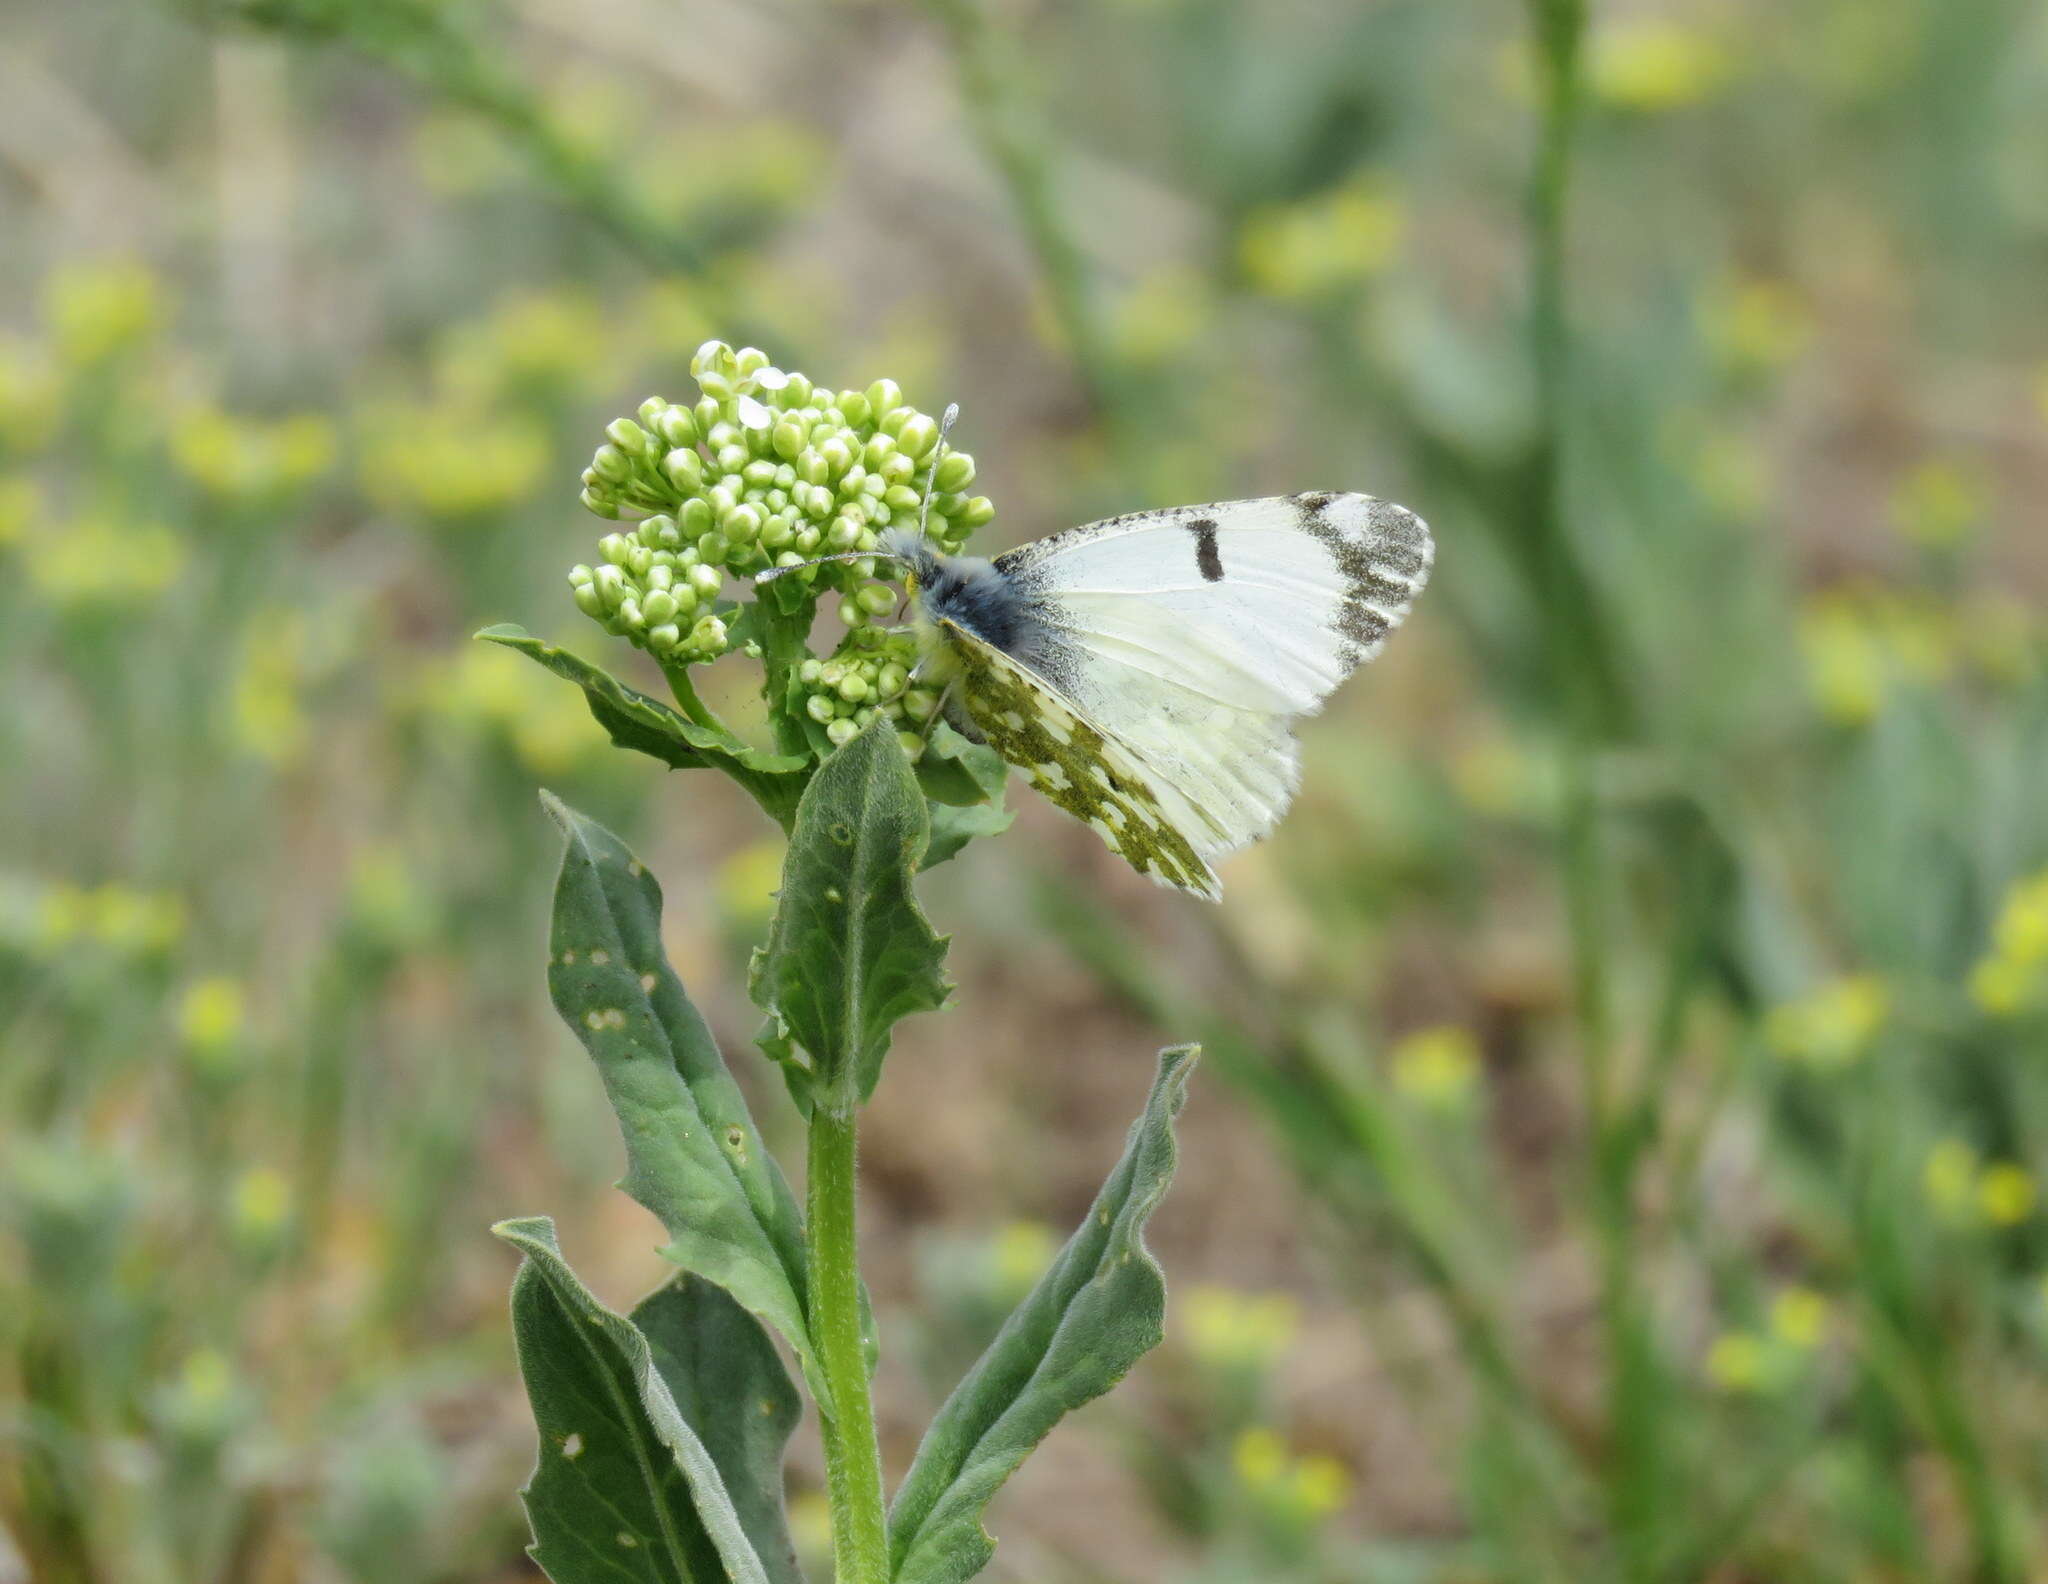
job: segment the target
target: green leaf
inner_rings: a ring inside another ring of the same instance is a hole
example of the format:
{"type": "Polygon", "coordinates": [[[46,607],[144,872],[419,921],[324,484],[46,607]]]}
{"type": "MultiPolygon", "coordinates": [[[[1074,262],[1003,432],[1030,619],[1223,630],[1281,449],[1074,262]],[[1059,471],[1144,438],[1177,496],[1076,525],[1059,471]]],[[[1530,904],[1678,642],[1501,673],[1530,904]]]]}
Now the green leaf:
{"type": "Polygon", "coordinates": [[[979,1517],[998,1488],[1063,1415],[1107,1391],[1162,1337],[1165,1291],[1162,1273],[1142,1242],[1144,1226],[1169,1185],[1176,1155],[1172,1131],[1198,1051],[1187,1045],[1165,1050],[1144,1111],[1131,1129],[1124,1152],[1080,1227],[943,1407],[928,1430],[891,1513],[892,1580],[897,1584],[958,1584],[979,1572],[993,1555],[994,1543],[979,1517]]]}
{"type": "Polygon", "coordinates": [[[638,691],[560,647],[549,644],[514,625],[502,624],[480,630],[477,638],[518,651],[581,688],[592,714],[615,744],[650,755],[677,769],[714,768],[723,771],[744,787],[777,822],[787,828],[810,770],[805,758],[761,751],[728,731],[696,723],[669,706],[638,691]]]}
{"type": "Polygon", "coordinates": [[[872,1093],[894,1024],[908,1014],[940,1007],[950,988],[942,972],[946,943],[932,931],[916,900],[911,880],[928,840],[927,807],[890,721],[881,717],[833,754],[817,771],[799,806],[785,863],[779,904],[768,945],[755,953],[749,985],[754,998],[810,1060],[809,1093],[814,1101],[841,1110],[872,1093]]]}
{"type": "Polygon", "coordinates": [[[996,835],[1007,829],[1015,819],[1014,811],[998,806],[957,807],[935,802],[930,808],[930,835],[920,866],[920,871],[927,870],[954,857],[972,840],[978,837],[996,835]]]}
{"type": "MultiPolygon", "coordinates": [[[[540,1434],[539,1460],[522,1494],[536,1541],[530,1553],[557,1584],[614,1584],[621,1578],[660,1584],[792,1584],[799,1578],[791,1561],[771,1574],[751,1540],[732,1497],[737,1485],[757,1514],[765,1498],[779,1503],[781,1442],[766,1425],[750,1446],[736,1443],[749,1427],[720,1425],[724,1461],[707,1445],[700,1432],[732,1416],[732,1403],[705,1403],[706,1377],[690,1378],[691,1369],[735,1370],[756,1388],[763,1358],[779,1372],[771,1343],[754,1322],[700,1279],[685,1277],[701,1294],[664,1304],[653,1317],[669,1326],[725,1311],[692,1354],[692,1337],[671,1335],[665,1363],[636,1324],[604,1308],[564,1263],[549,1219],[504,1221],[492,1230],[525,1255],[512,1295],[516,1349],[540,1434]],[[679,1376],[690,1388],[687,1408],[673,1389],[679,1376]],[[767,1489],[748,1487],[766,1477],[767,1489]]],[[[771,1532],[785,1549],[778,1509],[771,1532]]],[[[785,1440],[794,1414],[778,1420],[785,1440]]]]}
{"type": "Polygon", "coordinates": [[[985,804],[1001,796],[1009,767],[994,749],[971,741],[943,720],[934,722],[916,766],[917,779],[927,798],[937,803],[961,806],[985,804]]]}
{"type": "Polygon", "coordinates": [[[620,1186],[659,1218],[672,1239],[665,1256],[716,1283],[782,1335],[797,1352],[816,1395],[820,1385],[806,1327],[804,1238],[797,1203],[762,1140],[709,1031],[661,951],[659,886],[617,837],[544,792],[542,800],[568,839],[555,901],[548,978],[553,1003],[595,1060],[624,1137],[629,1168],[620,1186]]]}
{"type": "Polygon", "coordinates": [[[695,1429],[719,1471],[740,1524],[773,1584],[802,1584],[784,1513],[783,1468],[784,1450],[802,1415],[802,1401],[767,1330],[722,1288],[686,1272],[648,1296],[633,1310],[631,1321],[649,1343],[655,1367],[685,1420],[695,1429]]]}

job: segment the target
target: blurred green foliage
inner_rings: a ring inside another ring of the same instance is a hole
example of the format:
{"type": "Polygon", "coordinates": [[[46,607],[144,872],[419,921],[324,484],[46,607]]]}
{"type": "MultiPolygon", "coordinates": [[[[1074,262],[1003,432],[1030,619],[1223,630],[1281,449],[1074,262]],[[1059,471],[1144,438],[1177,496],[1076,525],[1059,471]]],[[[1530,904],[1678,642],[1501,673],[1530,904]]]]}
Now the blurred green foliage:
{"type": "MultiPolygon", "coordinates": [[[[573,689],[467,634],[508,615],[552,638],[587,634],[560,580],[607,529],[575,504],[601,424],[721,335],[847,382],[884,369],[927,411],[948,401],[1015,538],[1120,509],[1286,489],[1363,488],[1411,503],[1436,529],[1441,570],[1410,634],[1309,729],[1304,797],[1272,842],[1232,863],[1217,913],[1153,893],[1026,796],[1017,832],[928,877],[966,1005],[880,1089],[867,1154],[880,1243],[939,1228],[875,1295],[936,1391],[1050,1254],[1008,1217],[1070,1222],[1091,1187],[1061,1135],[1119,1133],[1139,1087],[1130,1019],[1202,1043],[1231,1106],[1190,1110],[1184,1192],[1245,1133],[1286,1169],[1261,1203],[1158,1224],[1166,1264],[1228,1290],[1176,1292],[1164,1361],[1060,1438],[1084,1474],[1011,1491],[994,1575],[1045,1580],[2029,1579],[2048,1562],[2048,1235],[2037,1200],[2048,1140],[2048,571],[2038,505],[2048,466],[2048,28],[2019,0],[1509,8],[1143,0],[1074,9],[979,0],[703,9],[402,1],[42,8],[0,9],[0,1228],[0,1574],[70,1584],[524,1577],[515,1487],[532,1460],[488,1222],[545,1203],[614,1259],[590,1278],[621,1309],[658,1275],[652,1226],[606,1210],[613,1124],[535,991],[550,850],[537,781],[632,835],[670,885],[670,951],[694,985],[735,985],[778,861],[752,809],[612,753],[573,689]]],[[[740,724],[754,683],[734,657],[703,684],[740,724]]],[[[752,1029],[736,992],[704,1003],[731,1049],[752,1029]]]]}

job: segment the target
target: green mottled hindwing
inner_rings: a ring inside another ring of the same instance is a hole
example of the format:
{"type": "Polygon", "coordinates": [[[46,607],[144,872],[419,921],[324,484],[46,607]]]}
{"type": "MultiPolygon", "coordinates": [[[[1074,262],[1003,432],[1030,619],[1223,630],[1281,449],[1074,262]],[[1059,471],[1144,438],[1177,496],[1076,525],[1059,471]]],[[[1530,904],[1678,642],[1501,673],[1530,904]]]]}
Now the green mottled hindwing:
{"type": "Polygon", "coordinates": [[[1154,790],[1129,751],[1081,716],[1053,690],[1023,666],[952,621],[941,619],[934,624],[954,669],[952,689],[980,734],[1004,759],[1024,772],[1036,791],[1088,825],[1132,867],[1162,883],[1216,901],[1221,895],[1220,881],[1185,834],[1168,819],[1154,790]]]}

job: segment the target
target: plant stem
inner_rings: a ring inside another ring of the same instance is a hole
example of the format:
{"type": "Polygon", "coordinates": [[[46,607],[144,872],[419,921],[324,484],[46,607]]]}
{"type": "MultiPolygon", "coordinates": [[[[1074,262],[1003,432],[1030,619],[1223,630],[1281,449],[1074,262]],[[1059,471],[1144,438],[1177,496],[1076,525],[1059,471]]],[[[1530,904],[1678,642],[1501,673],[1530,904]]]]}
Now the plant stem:
{"type": "Polygon", "coordinates": [[[813,1344],[832,1397],[825,1436],[836,1584],[887,1584],[889,1559],[882,1476],[862,1324],[856,1224],[856,1114],[851,1107],[837,1113],[821,1102],[813,1108],[809,1135],[808,1176],[809,1309],[813,1344]]]}

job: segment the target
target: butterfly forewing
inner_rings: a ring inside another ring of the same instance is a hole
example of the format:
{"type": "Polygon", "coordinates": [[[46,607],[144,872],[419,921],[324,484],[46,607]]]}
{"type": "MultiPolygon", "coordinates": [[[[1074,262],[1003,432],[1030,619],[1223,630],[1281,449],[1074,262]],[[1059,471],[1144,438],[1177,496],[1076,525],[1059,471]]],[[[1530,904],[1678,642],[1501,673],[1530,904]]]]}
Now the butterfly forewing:
{"type": "Polygon", "coordinates": [[[1347,674],[1375,655],[1428,577],[1433,550],[1426,526],[1403,508],[1362,495],[1311,494],[1169,509],[1109,519],[1021,547],[996,562],[1033,614],[1032,663],[1045,682],[1132,756],[1166,809],[1206,859],[1240,848],[1268,832],[1294,796],[1298,758],[1291,722],[1316,710],[1347,674]]]}
{"type": "Polygon", "coordinates": [[[1184,828],[1193,811],[1174,792],[1163,792],[1127,747],[1087,717],[1047,681],[953,621],[936,623],[953,661],[953,688],[977,731],[1007,762],[1019,768],[1041,794],[1097,831],[1107,845],[1139,871],[1163,883],[1215,901],[1221,885],[1184,828]]]}

